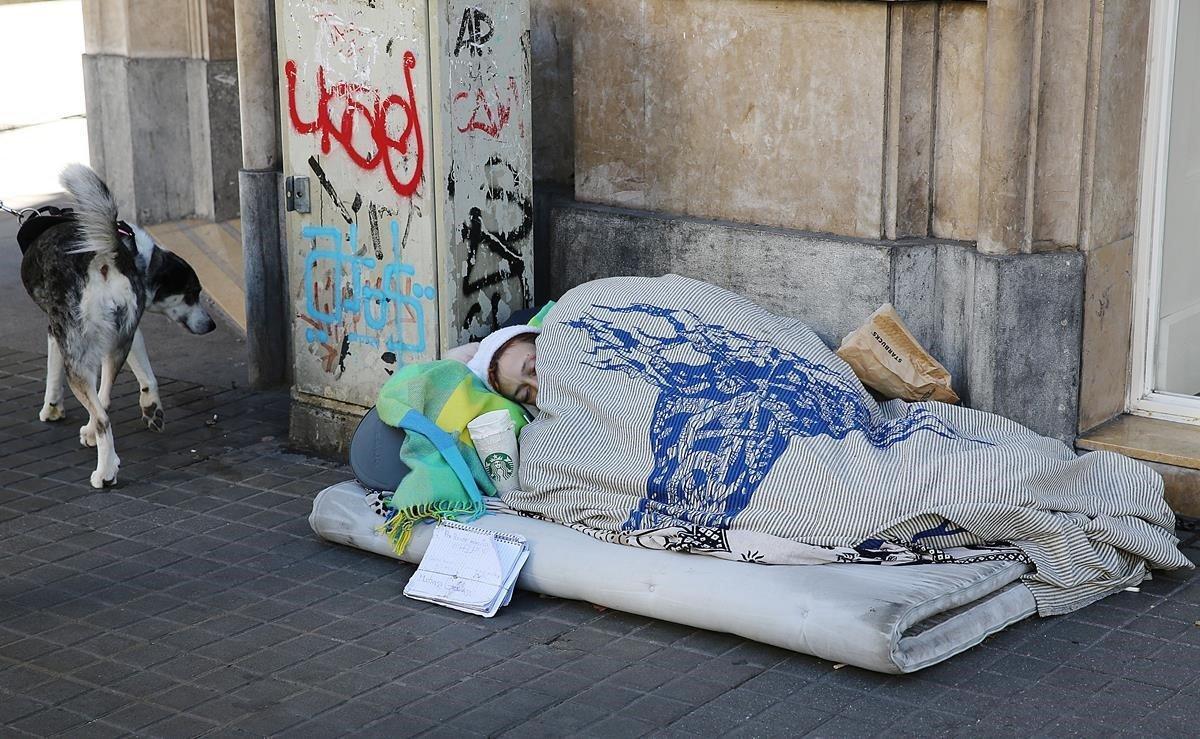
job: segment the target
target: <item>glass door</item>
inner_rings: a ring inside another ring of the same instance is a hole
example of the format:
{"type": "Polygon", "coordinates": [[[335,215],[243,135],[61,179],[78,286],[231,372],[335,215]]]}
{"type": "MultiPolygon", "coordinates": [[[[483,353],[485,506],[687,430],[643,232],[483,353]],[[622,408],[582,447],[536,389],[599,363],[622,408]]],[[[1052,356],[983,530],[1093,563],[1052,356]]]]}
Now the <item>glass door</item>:
{"type": "Polygon", "coordinates": [[[1151,68],[1145,148],[1143,158],[1142,204],[1139,225],[1139,298],[1135,310],[1135,347],[1131,405],[1132,412],[1200,424],[1200,43],[1200,2],[1161,0],[1156,4],[1151,43],[1151,68]]]}

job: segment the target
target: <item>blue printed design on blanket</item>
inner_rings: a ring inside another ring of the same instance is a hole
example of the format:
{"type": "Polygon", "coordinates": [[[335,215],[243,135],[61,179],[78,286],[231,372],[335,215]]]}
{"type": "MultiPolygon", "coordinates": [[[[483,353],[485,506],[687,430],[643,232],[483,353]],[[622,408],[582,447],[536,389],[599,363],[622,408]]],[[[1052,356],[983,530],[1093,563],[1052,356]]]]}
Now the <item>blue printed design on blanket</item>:
{"type": "Polygon", "coordinates": [[[592,304],[592,310],[567,324],[585,333],[592,342],[590,367],[619,372],[660,389],[649,432],[655,462],[647,483],[646,494],[624,524],[624,530],[639,530],[680,521],[724,529],[748,504],[757,488],[794,438],[824,436],[839,440],[856,431],[877,448],[886,449],[922,430],[950,439],[961,438],[951,427],[925,409],[914,406],[906,416],[894,420],[872,419],[872,402],[860,385],[833,369],[726,327],[703,322],[695,313],[643,304],[613,307],[592,304]],[[633,314],[640,325],[662,325],[662,333],[650,333],[619,319],[620,314],[633,314]]]}

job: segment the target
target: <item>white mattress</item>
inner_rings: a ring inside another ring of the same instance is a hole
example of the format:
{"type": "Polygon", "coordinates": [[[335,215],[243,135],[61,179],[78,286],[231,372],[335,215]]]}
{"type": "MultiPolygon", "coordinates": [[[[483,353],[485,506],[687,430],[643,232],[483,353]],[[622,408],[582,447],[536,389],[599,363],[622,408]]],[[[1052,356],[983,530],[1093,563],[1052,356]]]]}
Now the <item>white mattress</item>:
{"type": "MultiPolygon", "coordinates": [[[[732,634],[838,662],[887,673],[911,672],[932,665],[981,642],[985,637],[1037,612],[1031,592],[1018,580],[1029,566],[1011,562],[890,567],[870,565],[764,566],[672,552],[653,551],[606,543],[559,525],[513,515],[489,515],[473,523],[479,527],[525,535],[532,550],[517,587],[548,595],[579,600],[650,617],[732,634]]],[[[363,489],[353,481],[333,485],[317,495],[309,521],[314,531],[327,540],[391,557],[397,556],[378,528],[383,520],[369,508],[363,489]]],[[[419,524],[402,560],[418,563],[431,535],[432,525],[419,524]]]]}

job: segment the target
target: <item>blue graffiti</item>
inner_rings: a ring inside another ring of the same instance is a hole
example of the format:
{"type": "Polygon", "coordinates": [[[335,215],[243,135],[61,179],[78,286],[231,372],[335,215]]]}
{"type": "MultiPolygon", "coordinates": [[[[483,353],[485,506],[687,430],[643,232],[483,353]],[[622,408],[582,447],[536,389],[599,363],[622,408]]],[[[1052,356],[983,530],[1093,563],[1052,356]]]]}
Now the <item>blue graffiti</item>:
{"type": "Polygon", "coordinates": [[[953,440],[963,437],[925,408],[913,407],[906,416],[891,421],[872,414],[874,404],[860,385],[835,370],[746,334],[702,321],[694,312],[637,304],[624,307],[590,306],[594,310],[567,324],[587,334],[592,344],[588,366],[645,381],[660,390],[649,429],[655,462],[646,484],[646,493],[623,526],[632,530],[685,523],[724,528],[748,505],[755,491],[794,438],[824,436],[841,439],[858,432],[873,446],[884,450],[922,430],[953,440]],[[669,352],[678,357],[690,356],[691,362],[667,359],[669,352]]]}
{"type": "MultiPolygon", "coordinates": [[[[304,275],[305,309],[307,317],[315,324],[341,324],[347,316],[360,315],[368,328],[382,333],[391,325],[393,330],[382,338],[363,333],[346,332],[345,341],[385,349],[399,356],[404,353],[424,353],[427,345],[422,299],[432,301],[436,296],[435,287],[414,282],[406,289],[403,282],[416,276],[414,266],[402,261],[400,225],[394,218],[391,223],[392,259],[385,263],[378,286],[371,282],[370,277],[380,264],[375,256],[356,254],[354,250],[358,242],[358,224],[349,225],[345,233],[337,227],[308,225],[301,228],[301,238],[313,240],[314,248],[308,255],[304,275]],[[333,288],[329,302],[323,306],[317,303],[316,273],[329,270],[333,288]],[[404,335],[402,313],[407,308],[415,324],[415,338],[407,341],[404,335]],[[320,241],[329,241],[329,248],[317,248],[320,241]]],[[[305,331],[308,342],[329,343],[330,335],[325,328],[311,327],[305,331]]]]}

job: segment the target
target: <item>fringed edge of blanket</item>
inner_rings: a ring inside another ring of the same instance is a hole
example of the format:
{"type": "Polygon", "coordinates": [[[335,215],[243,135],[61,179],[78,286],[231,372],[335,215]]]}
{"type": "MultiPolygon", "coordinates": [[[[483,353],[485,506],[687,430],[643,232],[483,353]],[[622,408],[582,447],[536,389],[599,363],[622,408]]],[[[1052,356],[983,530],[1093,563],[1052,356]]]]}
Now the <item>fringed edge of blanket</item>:
{"type": "Polygon", "coordinates": [[[424,520],[441,520],[448,519],[465,522],[473,521],[486,513],[486,505],[481,501],[469,501],[464,504],[448,504],[444,502],[432,503],[396,511],[381,528],[396,554],[403,554],[410,542],[415,525],[424,520]]]}

